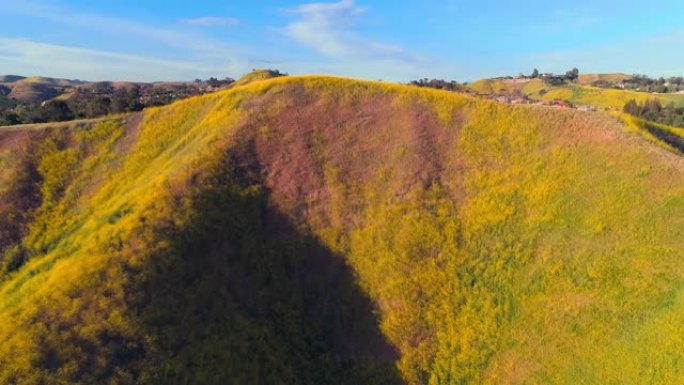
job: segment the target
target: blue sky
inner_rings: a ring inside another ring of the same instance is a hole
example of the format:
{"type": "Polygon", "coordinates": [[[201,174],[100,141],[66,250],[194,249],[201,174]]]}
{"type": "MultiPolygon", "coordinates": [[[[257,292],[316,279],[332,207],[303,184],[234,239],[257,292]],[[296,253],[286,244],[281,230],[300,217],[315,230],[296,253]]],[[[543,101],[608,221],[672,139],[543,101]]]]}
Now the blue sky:
{"type": "Polygon", "coordinates": [[[489,0],[467,1],[422,1],[346,0],[322,2],[254,0],[250,1],[186,0],[0,0],[0,74],[37,75],[95,80],[188,80],[211,77],[237,77],[254,68],[276,68],[292,74],[325,73],[363,78],[402,81],[425,77],[464,81],[509,74],[528,73],[535,67],[544,72],[563,72],[576,66],[584,73],[607,72],[644,73],[656,76],[684,75],[684,2],[664,0],[526,1],[489,0]]]}

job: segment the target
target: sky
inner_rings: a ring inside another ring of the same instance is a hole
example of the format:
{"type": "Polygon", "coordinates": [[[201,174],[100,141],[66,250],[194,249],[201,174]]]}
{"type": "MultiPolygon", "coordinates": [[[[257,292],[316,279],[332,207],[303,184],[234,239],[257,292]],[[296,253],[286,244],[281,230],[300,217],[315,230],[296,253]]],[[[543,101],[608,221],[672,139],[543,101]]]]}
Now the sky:
{"type": "Polygon", "coordinates": [[[36,75],[97,81],[103,80],[158,81],[237,77],[255,68],[271,68],[292,74],[328,74],[391,81],[405,81],[422,78],[470,81],[481,78],[529,73],[536,67],[542,72],[564,72],[576,66],[583,73],[637,73],[659,76],[684,75],[684,3],[679,0],[510,1],[506,0],[449,1],[353,0],[310,2],[303,1],[155,0],[0,0],[0,74],[36,75]]]}

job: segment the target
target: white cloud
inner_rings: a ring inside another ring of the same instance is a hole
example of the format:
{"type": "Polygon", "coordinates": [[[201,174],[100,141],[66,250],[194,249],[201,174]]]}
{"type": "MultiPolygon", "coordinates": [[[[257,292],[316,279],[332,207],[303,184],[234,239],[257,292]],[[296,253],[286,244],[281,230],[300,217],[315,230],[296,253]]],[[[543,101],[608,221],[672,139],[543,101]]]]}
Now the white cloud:
{"type": "Polygon", "coordinates": [[[121,36],[133,36],[148,41],[162,44],[166,46],[187,51],[215,53],[219,52],[223,55],[233,56],[239,48],[234,45],[230,46],[223,42],[213,40],[192,31],[161,27],[122,18],[103,16],[80,11],[76,9],[39,0],[1,0],[0,5],[0,11],[4,11],[28,16],[61,24],[71,27],[76,27],[96,31],[100,33],[121,36]]]}
{"type": "Polygon", "coordinates": [[[231,65],[236,66],[235,70],[242,71],[246,68],[246,63],[209,63],[199,60],[171,60],[152,57],[126,54],[44,43],[25,39],[5,38],[0,38],[0,73],[27,75],[38,75],[56,77],[72,78],[76,77],[87,80],[128,80],[139,81],[162,80],[189,80],[199,77],[220,76],[231,65]],[[135,75],[131,77],[132,69],[135,69],[135,75]]]}
{"type": "Polygon", "coordinates": [[[237,76],[255,67],[276,65],[283,71],[293,73],[326,73],[375,79],[399,80],[404,81],[435,74],[434,68],[445,68],[452,74],[455,66],[446,67],[435,60],[409,52],[402,47],[375,39],[361,32],[361,23],[370,10],[350,0],[342,0],[330,3],[307,3],[284,11],[284,15],[291,18],[290,23],[277,30],[278,38],[261,42],[253,47],[232,44],[211,36],[220,29],[202,29],[193,27],[227,25],[239,21],[228,18],[205,17],[178,21],[171,25],[155,25],[131,19],[96,14],[62,5],[60,0],[0,0],[0,14],[27,16],[34,22],[44,21],[60,24],[68,33],[109,37],[118,43],[112,50],[99,46],[81,46],[52,44],[41,37],[35,37],[31,40],[3,39],[0,49],[0,73],[36,74],[57,77],[75,77],[91,80],[184,80],[212,76],[237,76]],[[298,47],[312,48],[310,52],[302,52],[298,47]],[[122,44],[131,41],[136,44],[122,44]]]}
{"type": "Polygon", "coordinates": [[[116,80],[121,79],[144,80],[185,80],[209,76],[235,76],[248,70],[248,48],[214,39],[188,27],[183,27],[176,24],[172,26],[156,26],[130,19],[93,14],[45,0],[0,0],[0,11],[60,24],[77,33],[101,36],[111,36],[121,40],[134,40],[135,44],[117,50],[125,50],[130,52],[108,52],[98,47],[77,47],[55,44],[27,39],[3,39],[3,50],[0,54],[5,57],[0,62],[0,73],[10,71],[24,73],[30,72],[42,75],[61,73],[65,77],[77,77],[92,80],[103,79],[116,80]]]}
{"type": "Polygon", "coordinates": [[[335,58],[386,58],[406,54],[401,46],[383,43],[362,36],[356,32],[355,28],[358,18],[367,12],[367,8],[356,5],[354,0],[342,0],[334,3],[314,3],[304,4],[285,12],[299,18],[285,27],[286,35],[298,42],[307,46],[327,56],[335,58]]]}
{"type": "Polygon", "coordinates": [[[436,60],[407,51],[404,47],[376,40],[361,33],[359,26],[364,16],[369,13],[371,9],[356,4],[354,0],[341,0],[336,2],[326,3],[321,2],[304,4],[285,10],[285,14],[296,19],[281,30],[289,39],[322,55],[322,58],[310,60],[305,62],[297,60],[289,63],[292,71],[303,73],[310,72],[325,73],[373,79],[381,79],[405,81],[429,75],[424,72],[426,68],[441,66],[436,60]]]}
{"type": "Polygon", "coordinates": [[[205,27],[224,26],[234,26],[240,24],[239,19],[231,17],[202,17],[196,18],[186,19],[182,20],[183,23],[189,25],[205,27]]]}

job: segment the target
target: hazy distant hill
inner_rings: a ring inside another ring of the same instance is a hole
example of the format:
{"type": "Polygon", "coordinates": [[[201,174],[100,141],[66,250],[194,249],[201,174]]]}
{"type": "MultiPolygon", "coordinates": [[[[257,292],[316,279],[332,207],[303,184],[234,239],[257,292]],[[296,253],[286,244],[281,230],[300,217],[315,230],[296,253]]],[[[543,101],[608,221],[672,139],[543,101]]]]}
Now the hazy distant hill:
{"type": "Polygon", "coordinates": [[[684,382],[684,351],[679,330],[684,322],[684,159],[677,153],[654,145],[639,122],[615,115],[535,106],[512,106],[467,95],[414,87],[315,76],[260,80],[105,122],[0,129],[0,249],[3,255],[0,289],[0,383],[7,384],[567,384],[674,384],[684,382]]]}
{"type": "Polygon", "coordinates": [[[12,75],[0,75],[0,82],[15,82],[21,80],[26,78],[22,76],[12,75]]]}

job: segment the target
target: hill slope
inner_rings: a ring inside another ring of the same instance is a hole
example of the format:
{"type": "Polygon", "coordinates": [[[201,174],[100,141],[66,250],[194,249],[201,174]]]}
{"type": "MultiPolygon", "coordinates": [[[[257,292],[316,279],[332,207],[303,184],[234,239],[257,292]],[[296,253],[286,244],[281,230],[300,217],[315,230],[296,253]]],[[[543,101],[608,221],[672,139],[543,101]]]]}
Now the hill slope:
{"type": "Polygon", "coordinates": [[[546,83],[541,79],[484,79],[476,81],[467,85],[467,89],[481,95],[505,94],[525,96],[531,100],[543,100],[547,101],[564,100],[579,105],[591,105],[604,108],[621,110],[628,101],[633,100],[643,104],[646,100],[656,99],[664,105],[672,103],[679,107],[684,106],[684,95],[677,93],[655,93],[609,88],[591,87],[591,83],[597,80],[616,81],[620,79],[629,79],[629,77],[618,74],[604,74],[602,75],[580,75],[579,83],[568,83],[557,85],[553,85],[546,83]]]}
{"type": "Polygon", "coordinates": [[[677,333],[684,319],[684,164],[680,158],[631,133],[616,119],[604,115],[528,106],[508,106],[452,93],[323,77],[291,77],[263,81],[145,111],[128,119],[52,129],[0,131],[0,226],[0,238],[4,273],[0,291],[0,383],[104,383],[369,384],[678,383],[684,375],[684,342],[677,333]]]}
{"type": "Polygon", "coordinates": [[[601,81],[609,83],[614,84],[628,80],[630,80],[634,77],[632,76],[620,73],[610,73],[608,74],[580,74],[577,80],[579,84],[586,85],[592,85],[596,82],[601,81]]]}

